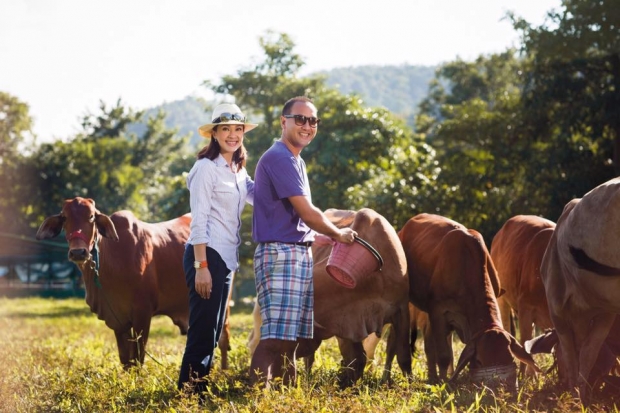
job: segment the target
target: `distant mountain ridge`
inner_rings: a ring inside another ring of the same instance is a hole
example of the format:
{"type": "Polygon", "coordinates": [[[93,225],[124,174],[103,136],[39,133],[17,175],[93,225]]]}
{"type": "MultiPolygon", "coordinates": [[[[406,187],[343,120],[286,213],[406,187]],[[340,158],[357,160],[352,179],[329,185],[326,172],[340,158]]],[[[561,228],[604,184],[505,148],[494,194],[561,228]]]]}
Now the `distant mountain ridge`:
{"type": "Polygon", "coordinates": [[[356,93],[364,97],[366,104],[371,107],[382,106],[396,114],[406,116],[416,111],[419,103],[426,97],[428,90],[428,85],[434,76],[436,66],[413,66],[409,65],[389,66],[368,65],[364,66],[341,68],[336,68],[326,72],[318,72],[327,75],[327,84],[338,89],[343,94],[356,93]]]}
{"type": "MultiPolygon", "coordinates": [[[[338,68],[316,73],[326,75],[328,85],[337,89],[344,94],[356,93],[364,99],[366,106],[374,107],[381,106],[404,118],[410,126],[413,126],[413,121],[418,105],[427,95],[429,82],[433,78],[436,67],[430,66],[415,66],[409,65],[387,66],[370,65],[365,66],[338,68]]],[[[178,128],[179,134],[184,135],[191,133],[190,145],[197,146],[203,139],[197,132],[197,128],[201,125],[208,122],[208,107],[209,103],[200,98],[188,96],[183,99],[165,103],[145,110],[145,117],[154,116],[159,110],[163,110],[167,113],[165,123],[168,128],[178,128]]]]}

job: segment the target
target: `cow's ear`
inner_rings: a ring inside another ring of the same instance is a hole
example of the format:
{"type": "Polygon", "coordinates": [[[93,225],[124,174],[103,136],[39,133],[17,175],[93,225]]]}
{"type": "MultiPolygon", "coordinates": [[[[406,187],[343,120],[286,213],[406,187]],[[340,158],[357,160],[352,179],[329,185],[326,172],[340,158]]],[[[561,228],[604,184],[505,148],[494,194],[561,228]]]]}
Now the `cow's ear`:
{"type": "Polygon", "coordinates": [[[104,237],[112,239],[115,241],[119,240],[115,227],[111,219],[107,215],[99,213],[95,213],[95,222],[98,230],[100,234],[104,237]]]}
{"type": "Polygon", "coordinates": [[[476,346],[475,342],[471,342],[466,345],[460,356],[458,363],[456,368],[452,376],[449,380],[450,384],[454,382],[458,376],[458,375],[470,361],[474,358],[476,351],[476,346]]]}
{"type": "Polygon", "coordinates": [[[59,235],[62,230],[64,222],[64,217],[60,214],[47,217],[39,228],[36,234],[36,239],[40,240],[53,238],[59,235]]]}
{"type": "Polygon", "coordinates": [[[539,369],[531,355],[527,352],[525,350],[517,340],[513,336],[509,335],[510,337],[510,350],[514,357],[515,357],[532,368],[532,369],[538,373],[540,373],[540,369],[539,369]]]}

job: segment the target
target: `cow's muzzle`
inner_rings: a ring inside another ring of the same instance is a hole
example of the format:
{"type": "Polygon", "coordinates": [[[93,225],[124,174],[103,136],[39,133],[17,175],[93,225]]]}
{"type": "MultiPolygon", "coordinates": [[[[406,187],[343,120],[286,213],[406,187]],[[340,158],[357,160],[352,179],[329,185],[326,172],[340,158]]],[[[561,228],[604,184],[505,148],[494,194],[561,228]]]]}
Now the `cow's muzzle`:
{"type": "Polygon", "coordinates": [[[91,257],[87,249],[83,248],[76,248],[74,249],[70,249],[68,253],[68,259],[73,262],[78,263],[82,263],[91,257]]]}

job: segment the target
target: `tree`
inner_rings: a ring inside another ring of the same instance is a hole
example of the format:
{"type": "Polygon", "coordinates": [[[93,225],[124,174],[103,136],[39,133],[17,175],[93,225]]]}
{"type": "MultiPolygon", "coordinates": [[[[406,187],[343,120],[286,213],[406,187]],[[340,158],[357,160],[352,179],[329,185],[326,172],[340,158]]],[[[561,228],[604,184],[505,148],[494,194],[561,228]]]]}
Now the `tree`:
{"type": "Polygon", "coordinates": [[[57,213],[64,200],[78,196],[95,199],[99,210],[108,214],[120,209],[128,209],[138,213],[144,209],[144,200],[140,195],[139,189],[145,173],[141,168],[131,165],[132,144],[128,140],[108,137],[100,137],[96,141],[85,139],[76,139],[66,142],[59,141],[43,144],[33,157],[33,165],[37,165],[38,177],[36,184],[38,202],[32,207],[37,213],[36,221],[41,222],[46,216],[57,213]]]}
{"type": "Polygon", "coordinates": [[[32,119],[29,114],[29,106],[15,97],[5,92],[0,92],[0,163],[4,164],[11,163],[19,153],[20,147],[28,141],[34,141],[34,137],[31,130],[32,126],[32,119]]]}
{"type": "Polygon", "coordinates": [[[3,193],[0,199],[0,226],[3,232],[16,233],[23,233],[28,227],[28,210],[24,207],[30,199],[28,199],[31,192],[26,179],[32,171],[26,167],[27,155],[36,141],[31,130],[33,121],[29,114],[29,106],[16,97],[4,92],[0,92],[0,185],[3,189],[3,193]]]}
{"type": "Polygon", "coordinates": [[[417,118],[417,130],[425,135],[427,143],[436,148],[438,161],[442,167],[438,177],[438,190],[433,196],[439,213],[480,231],[489,242],[505,220],[516,214],[522,213],[537,214],[545,211],[541,206],[547,198],[532,196],[533,183],[529,182],[528,165],[540,163],[534,143],[528,138],[530,127],[522,118],[521,93],[523,82],[523,74],[528,61],[516,58],[514,49],[503,53],[487,56],[481,56],[472,62],[454,61],[441,67],[417,118]]]}
{"type": "Polygon", "coordinates": [[[191,164],[186,148],[187,138],[176,136],[176,131],[165,128],[163,121],[165,114],[161,113],[146,120],[146,128],[140,136],[126,132],[129,126],[141,120],[142,114],[124,106],[120,100],[109,109],[102,101],[100,105],[101,114],[85,114],[82,123],[84,130],[68,142],[56,142],[43,145],[33,156],[32,168],[37,170],[36,186],[40,202],[31,208],[36,212],[38,223],[49,214],[56,213],[63,200],[77,196],[94,198],[101,212],[110,213],[123,209],[128,209],[135,213],[140,219],[153,222],[169,219],[178,214],[187,212],[187,202],[180,188],[184,183],[181,171],[188,170],[191,164]]]}
{"type": "Polygon", "coordinates": [[[592,2],[581,0],[564,0],[559,11],[549,11],[547,23],[535,28],[524,20],[512,15],[514,27],[521,32],[523,40],[523,50],[532,60],[532,68],[527,74],[523,97],[527,122],[537,126],[530,138],[546,148],[547,166],[535,170],[548,191],[553,191],[549,199],[554,217],[558,217],[565,203],[576,197],[580,197],[595,186],[615,176],[620,175],[620,30],[620,12],[616,3],[609,1],[592,2]]]}
{"type": "Polygon", "coordinates": [[[313,198],[322,208],[353,208],[372,207],[395,226],[400,226],[420,209],[419,198],[414,202],[402,202],[409,190],[416,190],[420,196],[429,195],[431,171],[425,168],[434,161],[434,152],[425,146],[420,137],[414,134],[404,121],[383,108],[364,107],[361,97],[354,95],[344,96],[334,90],[327,89],[317,99],[317,106],[322,109],[321,119],[325,119],[325,126],[321,125],[320,137],[304,150],[313,185],[313,198]],[[420,170],[421,165],[425,165],[424,170],[420,170]],[[418,208],[411,206],[417,204],[418,208]]]}
{"type": "Polygon", "coordinates": [[[422,212],[439,213],[438,205],[432,202],[437,199],[447,199],[447,195],[443,189],[438,186],[436,180],[441,169],[436,162],[434,149],[421,141],[419,137],[411,136],[411,143],[405,147],[395,146],[390,148],[388,155],[366,165],[367,179],[362,182],[357,183],[347,189],[347,196],[351,205],[356,209],[366,207],[371,208],[381,213],[398,230],[412,217],[422,212]]]}

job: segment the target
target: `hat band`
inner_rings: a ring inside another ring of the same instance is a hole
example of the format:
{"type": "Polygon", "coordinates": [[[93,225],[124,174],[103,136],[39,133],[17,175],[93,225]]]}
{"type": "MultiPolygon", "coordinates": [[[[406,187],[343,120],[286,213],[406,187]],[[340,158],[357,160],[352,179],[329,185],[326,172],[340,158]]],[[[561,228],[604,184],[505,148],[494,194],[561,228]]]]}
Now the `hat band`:
{"type": "Polygon", "coordinates": [[[226,113],[221,113],[218,118],[213,119],[212,123],[216,124],[224,122],[237,121],[241,122],[245,122],[245,116],[241,113],[232,113],[224,112],[226,113]]]}

